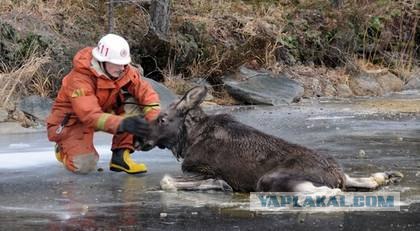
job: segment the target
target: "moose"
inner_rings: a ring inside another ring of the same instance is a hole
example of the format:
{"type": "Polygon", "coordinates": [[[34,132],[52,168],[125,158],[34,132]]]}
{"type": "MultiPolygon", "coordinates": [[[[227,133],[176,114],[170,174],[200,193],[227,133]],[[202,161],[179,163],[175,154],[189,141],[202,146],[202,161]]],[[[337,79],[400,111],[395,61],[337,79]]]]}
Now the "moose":
{"type": "Polygon", "coordinates": [[[212,189],[231,190],[237,192],[251,192],[255,191],[272,192],[310,192],[334,190],[345,191],[369,191],[374,190],[381,186],[399,182],[403,176],[400,172],[396,171],[381,172],[373,174],[369,177],[357,178],[351,177],[344,173],[342,169],[335,159],[300,145],[291,143],[275,136],[267,134],[234,119],[230,114],[207,115],[200,106],[207,93],[207,87],[198,86],[191,89],[178,101],[171,104],[150,124],[151,131],[149,135],[138,140],[141,149],[146,151],[156,146],[169,149],[178,160],[183,158],[182,169],[185,175],[179,178],[166,176],[161,181],[162,189],[187,190],[212,189]]]}

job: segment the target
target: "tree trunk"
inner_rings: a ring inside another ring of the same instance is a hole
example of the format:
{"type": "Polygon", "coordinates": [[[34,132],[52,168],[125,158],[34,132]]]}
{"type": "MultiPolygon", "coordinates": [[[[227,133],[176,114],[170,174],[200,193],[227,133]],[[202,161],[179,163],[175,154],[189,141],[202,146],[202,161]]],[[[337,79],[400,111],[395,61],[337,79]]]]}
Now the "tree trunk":
{"type": "Polygon", "coordinates": [[[151,29],[160,39],[165,40],[167,39],[170,25],[170,7],[171,1],[169,0],[152,0],[150,8],[151,24],[151,29]]]}
{"type": "Polygon", "coordinates": [[[114,2],[113,0],[109,0],[108,11],[108,33],[113,33],[114,31],[114,16],[113,12],[114,2]]]}

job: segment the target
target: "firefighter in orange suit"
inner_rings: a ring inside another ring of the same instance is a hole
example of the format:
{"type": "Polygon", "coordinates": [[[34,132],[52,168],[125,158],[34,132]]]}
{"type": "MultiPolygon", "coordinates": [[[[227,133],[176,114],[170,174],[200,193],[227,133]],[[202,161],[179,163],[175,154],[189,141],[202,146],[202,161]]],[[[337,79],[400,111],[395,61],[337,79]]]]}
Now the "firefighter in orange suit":
{"type": "Polygon", "coordinates": [[[76,54],[73,60],[73,67],[69,74],[65,76],[47,121],[48,139],[56,143],[56,158],[70,171],[75,173],[86,174],[95,169],[99,156],[93,145],[93,133],[98,130],[113,134],[112,147],[112,157],[110,163],[110,171],[122,171],[132,174],[147,172],[145,164],[133,162],[130,155],[134,150],[133,144],[134,138],[144,136],[149,131],[148,122],[156,118],[159,113],[159,97],[148,82],[141,77],[138,70],[130,65],[131,59],[129,45],[125,39],[115,34],[108,34],[101,38],[96,47],[88,47],[81,50],[76,54]],[[134,105],[140,110],[128,113],[127,108],[134,105]],[[139,111],[142,116],[135,116],[139,111]]]}

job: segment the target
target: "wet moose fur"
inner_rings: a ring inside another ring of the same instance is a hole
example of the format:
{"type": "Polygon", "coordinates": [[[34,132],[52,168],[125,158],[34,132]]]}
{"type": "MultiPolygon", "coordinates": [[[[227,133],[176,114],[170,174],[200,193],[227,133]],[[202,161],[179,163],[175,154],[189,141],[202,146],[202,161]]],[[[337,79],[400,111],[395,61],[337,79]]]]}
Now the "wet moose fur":
{"type": "Polygon", "coordinates": [[[151,125],[152,130],[149,136],[139,141],[146,150],[156,146],[170,149],[177,159],[183,158],[182,170],[187,173],[197,175],[204,179],[222,179],[235,191],[245,192],[258,191],[275,191],[280,192],[310,190],[317,188],[338,188],[344,190],[352,188],[374,189],[382,185],[397,181],[403,176],[398,172],[377,173],[371,177],[363,178],[351,178],[345,175],[341,167],[333,158],[296,144],[293,144],[275,136],[269,135],[249,126],[237,121],[228,114],[214,115],[207,115],[199,106],[208,91],[203,87],[197,87],[192,89],[179,101],[170,105],[151,125]],[[303,188],[300,186],[310,184],[309,188],[303,188]]]}

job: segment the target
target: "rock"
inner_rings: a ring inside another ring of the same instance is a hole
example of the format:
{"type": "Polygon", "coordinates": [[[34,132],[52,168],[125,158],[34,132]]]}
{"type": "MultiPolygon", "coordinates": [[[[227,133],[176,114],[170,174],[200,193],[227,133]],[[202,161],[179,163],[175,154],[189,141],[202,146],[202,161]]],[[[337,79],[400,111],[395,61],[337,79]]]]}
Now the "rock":
{"type": "Polygon", "coordinates": [[[403,86],[403,90],[409,90],[416,89],[420,89],[420,68],[416,68],[411,74],[408,78],[408,82],[403,86]]]}
{"type": "Polygon", "coordinates": [[[135,36],[131,38],[135,40],[130,41],[130,50],[137,51],[132,53],[132,60],[140,60],[139,64],[140,63],[144,70],[144,76],[160,81],[163,80],[163,76],[161,68],[166,66],[169,59],[169,54],[168,50],[170,49],[170,42],[164,39],[162,39],[157,34],[150,31],[150,33],[148,33],[144,36],[135,36]]]}
{"type": "Polygon", "coordinates": [[[362,96],[368,95],[373,96],[379,96],[388,93],[397,91],[401,91],[403,87],[403,81],[396,76],[385,69],[381,69],[377,70],[363,71],[361,73],[354,77],[350,79],[350,86],[355,95],[362,96]]]}
{"type": "Polygon", "coordinates": [[[407,90],[420,89],[420,76],[415,78],[410,78],[410,80],[403,86],[403,90],[407,90]]]}
{"type": "Polygon", "coordinates": [[[353,93],[349,86],[346,84],[338,84],[336,88],[337,96],[344,97],[349,97],[353,95],[353,93]]]}
{"type": "Polygon", "coordinates": [[[397,91],[401,91],[402,88],[404,83],[403,82],[403,81],[393,74],[388,72],[387,74],[377,77],[377,80],[382,89],[383,89],[383,94],[397,91]]]}
{"type": "Polygon", "coordinates": [[[33,95],[23,98],[18,104],[18,109],[23,112],[41,121],[45,121],[49,114],[52,106],[53,100],[49,98],[33,95]]]}
{"type": "Polygon", "coordinates": [[[324,86],[325,86],[323,90],[323,96],[333,96],[337,95],[337,91],[334,87],[332,83],[327,79],[325,79],[324,86]]]}
{"type": "Polygon", "coordinates": [[[12,114],[12,119],[19,122],[21,126],[25,128],[34,127],[38,124],[37,123],[28,118],[25,114],[25,113],[20,110],[14,110],[12,114]]]}
{"type": "Polygon", "coordinates": [[[193,62],[198,55],[199,50],[197,42],[195,41],[193,36],[188,34],[182,34],[178,33],[176,37],[177,44],[179,48],[179,54],[177,55],[175,60],[176,68],[180,70],[186,70],[193,62]]]}
{"type": "Polygon", "coordinates": [[[171,103],[177,99],[177,96],[170,90],[167,87],[160,83],[154,80],[147,78],[145,78],[152,86],[155,91],[159,94],[161,106],[162,109],[165,108],[171,103]]]}
{"type": "Polygon", "coordinates": [[[295,102],[301,98],[305,90],[295,81],[290,79],[284,74],[276,75],[267,71],[260,71],[252,70],[242,66],[238,74],[237,78],[230,77],[224,81],[226,89],[231,96],[240,101],[251,104],[277,105],[295,102]]]}
{"type": "Polygon", "coordinates": [[[365,72],[361,73],[351,78],[350,77],[350,82],[349,84],[351,89],[355,95],[360,96],[364,96],[369,95],[374,96],[378,96],[383,94],[383,91],[380,85],[377,81],[375,76],[365,72]]]}
{"type": "Polygon", "coordinates": [[[316,78],[309,78],[307,82],[310,84],[308,90],[311,89],[313,93],[313,96],[323,96],[322,89],[322,85],[320,80],[316,78]]]}
{"type": "Polygon", "coordinates": [[[8,120],[8,111],[6,109],[2,108],[0,108],[0,122],[4,122],[8,120]]]}

